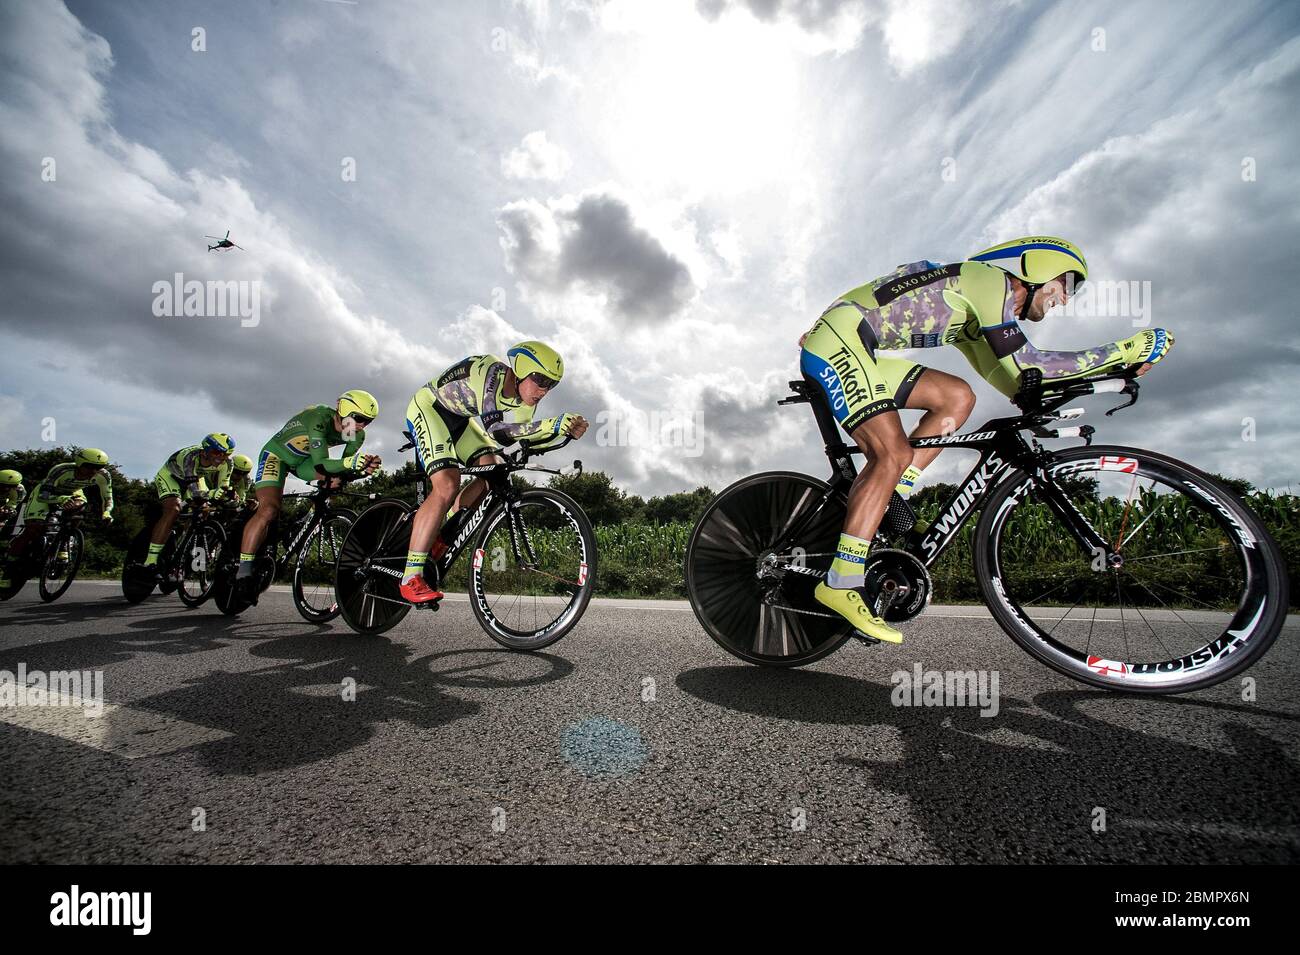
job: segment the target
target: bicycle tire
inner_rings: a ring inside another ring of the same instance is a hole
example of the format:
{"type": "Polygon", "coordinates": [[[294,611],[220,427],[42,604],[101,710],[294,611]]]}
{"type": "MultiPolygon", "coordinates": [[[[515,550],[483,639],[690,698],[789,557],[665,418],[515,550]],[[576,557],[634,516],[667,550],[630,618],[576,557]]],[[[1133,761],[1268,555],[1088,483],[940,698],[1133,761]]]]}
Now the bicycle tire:
{"type": "Polygon", "coordinates": [[[335,572],[335,592],[341,615],[348,627],[358,634],[374,636],[384,633],[402,621],[413,606],[402,599],[399,592],[401,570],[399,566],[404,564],[410,541],[410,521],[405,519],[413,509],[404,502],[394,498],[375,502],[358,515],[343,542],[335,572]],[[376,563],[390,571],[397,569],[397,575],[368,569],[376,563]]]}
{"type": "Polygon", "coordinates": [[[50,587],[50,577],[46,570],[54,560],[60,548],[57,542],[54,550],[43,563],[38,589],[42,600],[47,603],[53,602],[63,595],[74,581],[84,556],[84,535],[80,528],[74,528],[59,535],[59,541],[69,548],[70,556],[62,583],[56,587],[50,587]]]}
{"type": "Polygon", "coordinates": [[[523,491],[519,498],[520,507],[546,500],[557,506],[561,515],[576,530],[582,549],[577,561],[576,594],[555,619],[534,630],[524,630],[508,626],[492,607],[485,579],[483,555],[488,548],[491,536],[508,514],[505,503],[498,505],[485,518],[483,527],[479,534],[470,572],[470,603],[476,619],[493,640],[507,649],[524,652],[539,650],[552,645],[570,632],[583,616],[594,591],[597,566],[596,538],[591,522],[576,500],[561,492],[548,487],[523,491]]]}
{"type": "Polygon", "coordinates": [[[1164,660],[1119,660],[1091,656],[1054,638],[1051,631],[1044,631],[1007,590],[999,552],[1003,531],[1020,501],[1015,495],[1028,493],[1030,476],[1019,469],[1006,476],[991,493],[976,527],[972,546],[977,583],[994,619],[1021,648],[1052,669],[1082,683],[1117,692],[1158,695],[1195,691],[1231,678],[1258,661],[1277,638],[1288,611],[1288,586],[1282,554],[1258,517],[1234,492],[1204,472],[1166,455],[1135,448],[1095,445],[1058,452],[1047,469],[1054,474],[1085,474],[1088,459],[1117,458],[1136,460],[1136,472],[1167,480],[1221,527],[1225,538],[1237,544],[1237,557],[1245,562],[1248,590],[1221,637],[1198,650],[1164,660]]]}
{"type": "MultiPolygon", "coordinates": [[[[691,533],[685,554],[685,575],[689,601],[702,627],[723,650],[751,664],[775,667],[796,667],[814,663],[838,649],[853,636],[849,624],[817,603],[811,594],[820,578],[788,571],[776,586],[782,605],[796,609],[788,611],[764,602],[764,588],[759,579],[759,564],[768,553],[830,488],[826,482],[799,472],[777,471],[747,476],[723,490],[704,510],[691,533]]],[[[819,515],[801,538],[805,555],[833,555],[845,520],[844,501],[837,495],[832,506],[819,515]]],[[[830,556],[809,558],[806,567],[820,571],[830,566],[830,556]]]]}

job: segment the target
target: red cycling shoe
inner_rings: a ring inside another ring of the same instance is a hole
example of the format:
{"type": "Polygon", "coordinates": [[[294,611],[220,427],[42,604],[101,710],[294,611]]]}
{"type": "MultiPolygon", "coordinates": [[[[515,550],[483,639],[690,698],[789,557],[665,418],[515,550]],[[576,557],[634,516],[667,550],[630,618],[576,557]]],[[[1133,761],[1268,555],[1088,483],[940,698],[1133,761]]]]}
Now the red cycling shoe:
{"type": "Polygon", "coordinates": [[[408,582],[403,582],[400,586],[400,595],[410,603],[418,604],[443,599],[443,593],[435,590],[430,587],[421,575],[408,582]]]}

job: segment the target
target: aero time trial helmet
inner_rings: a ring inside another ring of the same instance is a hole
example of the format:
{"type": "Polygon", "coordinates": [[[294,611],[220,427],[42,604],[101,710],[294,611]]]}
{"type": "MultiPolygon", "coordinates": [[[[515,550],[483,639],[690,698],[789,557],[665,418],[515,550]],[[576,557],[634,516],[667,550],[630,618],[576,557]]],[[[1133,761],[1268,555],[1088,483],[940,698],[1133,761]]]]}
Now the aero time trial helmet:
{"type": "Polygon", "coordinates": [[[1073,273],[1075,289],[1087,279],[1087,263],[1081,251],[1075,245],[1061,238],[1048,236],[1029,236],[1011,240],[984,250],[972,256],[971,261],[985,262],[1012,274],[1029,286],[1041,286],[1066,273],[1073,273]]]}
{"type": "Polygon", "coordinates": [[[11,469],[0,470],[0,486],[15,486],[20,484],[22,480],[21,472],[11,469]]]}
{"type": "Polygon", "coordinates": [[[202,450],[225,454],[232,452],[235,447],[235,440],[228,433],[210,433],[204,437],[201,443],[202,450]]]}
{"type": "Polygon", "coordinates": [[[244,454],[240,453],[234,455],[232,459],[233,470],[237,472],[251,472],[253,464],[250,458],[244,454]]]}
{"type": "Polygon", "coordinates": [[[338,399],[336,405],[336,412],[341,417],[351,417],[355,420],[367,423],[374,420],[378,414],[378,404],[374,396],[364,390],[354,389],[343,393],[338,399]]]}
{"type": "Polygon", "coordinates": [[[103,450],[92,448],[83,448],[76,453],[75,460],[78,465],[98,467],[105,467],[109,462],[108,455],[103,450]]]}
{"type": "Polygon", "coordinates": [[[530,340],[521,342],[509,349],[508,356],[513,372],[520,381],[530,375],[536,376],[539,385],[549,388],[559,383],[564,373],[563,359],[554,349],[542,342],[530,340]]]}

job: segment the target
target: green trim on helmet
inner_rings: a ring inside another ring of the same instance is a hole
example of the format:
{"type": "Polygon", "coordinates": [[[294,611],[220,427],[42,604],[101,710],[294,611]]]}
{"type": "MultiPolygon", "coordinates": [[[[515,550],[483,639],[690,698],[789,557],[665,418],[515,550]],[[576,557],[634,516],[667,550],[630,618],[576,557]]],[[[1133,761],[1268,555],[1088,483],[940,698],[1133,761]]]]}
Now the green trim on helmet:
{"type": "Polygon", "coordinates": [[[22,474],[16,470],[10,469],[0,470],[0,486],[16,486],[22,483],[22,474]]]}
{"type": "Polygon", "coordinates": [[[507,354],[516,377],[520,379],[526,378],[529,374],[538,373],[556,382],[563,378],[564,364],[562,357],[551,347],[540,341],[532,340],[521,342],[510,348],[507,354]]]}
{"type": "Polygon", "coordinates": [[[984,262],[1008,272],[1027,284],[1040,286],[1070,271],[1076,274],[1076,287],[1088,278],[1088,266],[1080,249],[1066,240],[1050,236],[1029,236],[1015,239],[991,247],[971,256],[970,261],[984,262]]]}
{"type": "Polygon", "coordinates": [[[103,467],[109,463],[108,455],[102,450],[94,448],[83,448],[76,453],[75,458],[76,463],[82,465],[93,465],[103,467]]]}
{"type": "Polygon", "coordinates": [[[345,392],[338,398],[335,409],[340,417],[347,417],[351,415],[358,415],[373,421],[377,417],[379,408],[377,400],[369,392],[358,389],[353,389],[345,392]]]}

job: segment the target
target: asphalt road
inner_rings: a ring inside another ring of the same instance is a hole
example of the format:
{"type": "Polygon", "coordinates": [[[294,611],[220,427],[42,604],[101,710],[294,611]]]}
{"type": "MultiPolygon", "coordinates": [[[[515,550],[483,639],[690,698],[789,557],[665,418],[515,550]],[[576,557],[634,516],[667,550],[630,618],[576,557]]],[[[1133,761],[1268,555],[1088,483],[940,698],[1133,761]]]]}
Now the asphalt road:
{"type": "Polygon", "coordinates": [[[282,591],[236,621],[162,597],[127,607],[115,586],[86,581],[52,605],[39,604],[33,587],[0,608],[0,671],[103,671],[105,710],[93,720],[74,708],[0,707],[0,862],[1102,862],[1295,862],[1300,860],[1300,698],[1296,619],[1252,671],[1258,698],[1246,703],[1238,680],[1180,698],[1123,698],[1074,684],[1025,656],[979,608],[936,608],[907,627],[904,647],[849,645],[809,669],[781,672],[743,665],[712,645],[685,603],[595,600],[577,629],[542,655],[502,651],[480,630],[464,600],[451,600],[436,614],[414,614],[383,638],[357,638],[339,622],[319,627],[303,623],[282,591]],[[1000,697],[995,717],[970,707],[893,706],[891,674],[920,662],[925,669],[997,671],[1000,697]]]}

